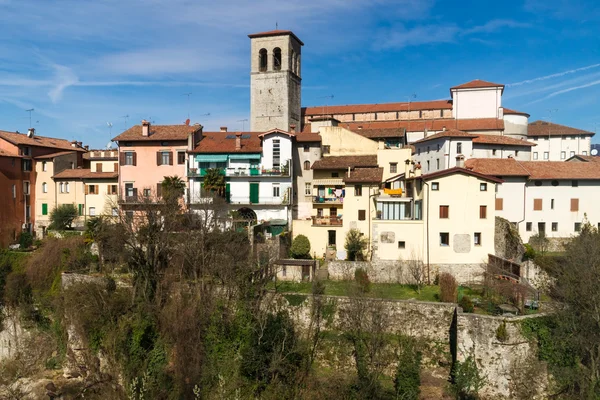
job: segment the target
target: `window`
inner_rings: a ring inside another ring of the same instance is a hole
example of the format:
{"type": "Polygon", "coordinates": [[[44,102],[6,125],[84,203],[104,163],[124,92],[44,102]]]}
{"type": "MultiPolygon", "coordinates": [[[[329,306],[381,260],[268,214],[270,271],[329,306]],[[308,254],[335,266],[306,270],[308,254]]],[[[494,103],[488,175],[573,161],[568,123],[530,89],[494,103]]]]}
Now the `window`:
{"type": "Polygon", "coordinates": [[[417,149],[417,155],[421,156],[420,155],[421,153],[421,149],[419,146],[417,149]]]}
{"type": "Polygon", "coordinates": [[[534,203],[533,210],[536,211],[540,211],[542,210],[542,206],[543,200],[541,199],[534,199],[534,203]]]}
{"type": "Polygon", "coordinates": [[[273,51],[273,69],[276,70],[281,70],[282,64],[282,60],[281,49],[277,47],[273,51]]]}
{"type": "Polygon", "coordinates": [[[587,156],[587,151],[582,151],[582,155],[587,156]]]}
{"type": "Polygon", "coordinates": [[[578,180],[572,180],[572,187],[578,187],[578,180]]]}
{"type": "Polygon", "coordinates": [[[69,182],[66,182],[64,186],[65,193],[70,193],[70,186],[69,182]]]}
{"type": "Polygon", "coordinates": [[[440,158],[436,159],[436,169],[438,169],[439,171],[440,167],[440,159],[438,159],[440,158]]]}
{"type": "Polygon", "coordinates": [[[133,184],[134,183],[125,183],[125,192],[127,197],[131,197],[136,196],[135,190],[133,184]]]}
{"type": "Polygon", "coordinates": [[[495,209],[499,211],[503,210],[503,199],[501,198],[496,198],[495,201],[495,209]]]}
{"type": "Polygon", "coordinates": [[[29,147],[23,147],[22,150],[22,155],[25,156],[29,156],[31,155],[31,151],[29,147]]]}
{"type": "Polygon", "coordinates": [[[59,191],[60,193],[64,193],[64,183],[62,182],[60,183],[59,184],[59,191]]]}
{"type": "MultiPolygon", "coordinates": [[[[377,219],[384,220],[412,220],[411,212],[411,208],[410,203],[404,202],[377,202],[377,219]]],[[[415,212],[420,211],[416,209],[415,212]]]]}
{"type": "Polygon", "coordinates": [[[355,185],[354,188],[354,195],[357,196],[362,196],[362,185],[355,185]]]}
{"type": "Polygon", "coordinates": [[[143,192],[143,196],[146,197],[150,197],[151,194],[151,190],[149,189],[144,189],[143,192]]]}
{"type": "Polygon", "coordinates": [[[405,249],[405,241],[398,241],[398,249],[405,249]]]}
{"type": "Polygon", "coordinates": [[[498,150],[494,149],[492,151],[492,155],[496,156],[494,155],[496,155],[496,151],[498,150]]]}
{"type": "Polygon", "coordinates": [[[477,246],[481,246],[481,233],[479,232],[475,232],[474,235],[474,245],[477,246]]]}
{"type": "Polygon", "coordinates": [[[279,168],[281,164],[280,155],[281,150],[280,147],[280,139],[273,139],[273,167],[274,169],[279,168]]]}
{"type": "Polygon", "coordinates": [[[480,205],[480,209],[479,214],[480,219],[486,219],[487,217],[487,206],[485,205],[480,205]]]}
{"type": "Polygon", "coordinates": [[[544,158],[544,160],[548,160],[549,158],[549,152],[544,152],[543,156],[544,158]]]}
{"type": "Polygon", "coordinates": [[[561,159],[565,159],[566,157],[566,153],[565,151],[561,151],[560,157],[561,159]]]}
{"type": "Polygon", "coordinates": [[[338,207],[331,207],[330,210],[330,214],[329,212],[330,217],[336,217],[338,215],[337,208],[338,207]]]}
{"type": "Polygon", "coordinates": [[[538,160],[538,154],[537,152],[533,152],[533,160],[538,160]]]}
{"type": "Polygon", "coordinates": [[[457,154],[461,154],[462,152],[462,144],[463,143],[459,142],[456,144],[456,148],[457,154]]]}
{"type": "Polygon", "coordinates": [[[306,160],[305,162],[304,160],[304,170],[310,170],[310,161],[306,160]]]}
{"type": "Polygon", "coordinates": [[[441,219],[445,219],[449,218],[449,206],[447,205],[440,205],[439,208],[439,218],[441,219]]]}
{"type": "Polygon", "coordinates": [[[361,221],[365,221],[366,219],[366,210],[358,210],[358,220],[361,221]]]}
{"type": "Polygon", "coordinates": [[[429,173],[430,169],[430,160],[427,160],[427,170],[429,173]]]}
{"type": "Polygon", "coordinates": [[[322,153],[325,154],[330,154],[330,145],[323,145],[322,148],[322,153]]]}
{"type": "Polygon", "coordinates": [[[259,71],[261,72],[265,72],[267,69],[267,50],[263,48],[264,49],[260,49],[259,54],[259,71]]]}
{"type": "Polygon", "coordinates": [[[31,171],[32,167],[32,160],[28,159],[23,159],[22,162],[22,170],[28,172],[26,171],[31,171]]]}
{"type": "Polygon", "coordinates": [[[171,153],[166,151],[162,151],[157,153],[157,165],[172,165],[171,156],[170,158],[171,153]]]}
{"type": "Polygon", "coordinates": [[[181,152],[177,152],[177,163],[178,165],[182,165],[185,164],[185,160],[186,154],[187,153],[179,151],[181,152]]]}
{"type": "Polygon", "coordinates": [[[305,196],[311,196],[312,194],[312,189],[311,184],[310,182],[306,182],[305,185],[305,196]]]}
{"type": "Polygon", "coordinates": [[[550,204],[550,209],[553,210],[554,208],[554,199],[551,199],[550,204]]]}
{"type": "Polygon", "coordinates": [[[336,244],[336,230],[328,230],[328,245],[331,246],[335,246],[336,244]]]}
{"type": "Polygon", "coordinates": [[[430,151],[430,146],[427,146],[427,152],[429,155],[430,151]]]}
{"type": "Polygon", "coordinates": [[[48,204],[46,203],[42,203],[42,215],[48,215],[48,204]]]}
{"type": "Polygon", "coordinates": [[[431,185],[431,190],[434,191],[439,191],[439,182],[433,182],[431,185]]]}
{"type": "Polygon", "coordinates": [[[331,178],[337,178],[339,177],[339,173],[337,172],[332,172],[331,176],[333,177],[331,178]]]}
{"type": "Polygon", "coordinates": [[[306,144],[303,147],[303,151],[305,152],[309,152],[310,150],[310,146],[306,144]]]}
{"type": "Polygon", "coordinates": [[[570,157],[576,156],[575,155],[575,151],[571,151],[570,153],[570,157]]]}
{"type": "Polygon", "coordinates": [[[95,216],[96,214],[96,212],[95,207],[89,207],[89,214],[87,215],[91,216],[95,216]]]}
{"type": "Polygon", "coordinates": [[[47,193],[48,189],[47,191],[47,184],[48,183],[44,182],[42,184],[42,191],[43,193],[47,193]]]}
{"type": "Polygon", "coordinates": [[[280,197],[280,185],[278,184],[273,184],[272,187],[273,197],[280,197]]]}
{"type": "Polygon", "coordinates": [[[531,230],[532,232],[532,222],[526,222],[526,231],[530,232],[531,230]]]}
{"type": "Polygon", "coordinates": [[[518,156],[519,152],[519,150],[515,150],[515,156],[518,156]]]}
{"type": "Polygon", "coordinates": [[[42,163],[42,171],[45,172],[47,171],[47,163],[48,162],[44,161],[42,163]]]}
{"type": "Polygon", "coordinates": [[[438,235],[440,235],[440,246],[449,246],[449,233],[447,232],[442,232],[438,235]]]}
{"type": "Polygon", "coordinates": [[[572,198],[570,204],[570,211],[575,212],[579,211],[579,199],[575,198],[572,198]]]}
{"type": "Polygon", "coordinates": [[[399,164],[395,163],[390,163],[390,173],[397,173],[397,165],[399,164]]]}
{"type": "Polygon", "coordinates": [[[116,195],[117,193],[117,185],[109,185],[108,188],[108,194],[112,195],[116,195]]]}
{"type": "Polygon", "coordinates": [[[574,225],[574,231],[576,232],[580,232],[581,230],[581,223],[579,222],[575,222],[574,225]]]}
{"type": "Polygon", "coordinates": [[[125,156],[124,165],[131,165],[131,166],[135,165],[135,152],[124,152],[125,156]]]}
{"type": "Polygon", "coordinates": [[[542,181],[538,180],[535,180],[534,183],[535,186],[542,186],[542,181]]]}
{"type": "Polygon", "coordinates": [[[437,151],[441,150],[440,149],[440,144],[437,144],[437,151]]]}
{"type": "Polygon", "coordinates": [[[552,224],[551,228],[553,232],[559,231],[558,230],[558,223],[556,222],[552,222],[552,224]]]}
{"type": "Polygon", "coordinates": [[[545,235],[545,230],[546,226],[545,222],[539,222],[538,225],[538,231],[540,235],[545,235]]]}
{"type": "Polygon", "coordinates": [[[81,216],[83,215],[84,205],[82,204],[78,204],[78,215],[81,216]]]}
{"type": "Polygon", "coordinates": [[[551,183],[551,185],[556,187],[556,186],[560,185],[559,184],[558,180],[552,180],[551,183]]]}
{"type": "Polygon", "coordinates": [[[480,183],[480,191],[487,191],[487,183],[480,183]]]}
{"type": "Polygon", "coordinates": [[[74,162],[70,162],[70,169],[74,169],[75,167],[75,163],[74,162]]]}
{"type": "Polygon", "coordinates": [[[166,141],[161,141],[161,146],[168,146],[169,143],[166,141]]]}
{"type": "Polygon", "coordinates": [[[96,172],[102,172],[102,163],[97,163],[96,166],[96,172]]]}
{"type": "Polygon", "coordinates": [[[118,216],[118,208],[114,207],[112,209],[112,216],[118,216]]]}

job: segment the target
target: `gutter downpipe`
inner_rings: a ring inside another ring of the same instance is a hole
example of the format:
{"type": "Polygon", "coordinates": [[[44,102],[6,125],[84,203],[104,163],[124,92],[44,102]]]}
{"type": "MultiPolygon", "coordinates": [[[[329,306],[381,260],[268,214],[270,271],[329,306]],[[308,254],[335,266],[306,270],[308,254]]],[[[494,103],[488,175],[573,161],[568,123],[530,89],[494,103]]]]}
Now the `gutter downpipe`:
{"type": "MultiPolygon", "coordinates": [[[[371,232],[371,222],[372,218],[371,211],[371,198],[372,198],[379,195],[378,190],[376,191],[378,192],[369,195],[369,211],[368,232],[368,243],[369,261],[372,261],[373,255],[372,249],[371,232]]],[[[377,214],[377,210],[375,210],[376,212],[377,214]]]]}
{"type": "Polygon", "coordinates": [[[427,274],[428,284],[430,285],[431,283],[430,272],[430,254],[429,231],[429,206],[430,202],[429,200],[430,188],[429,183],[425,182],[427,181],[422,180],[423,184],[427,186],[427,199],[426,197],[427,205],[426,230],[426,252],[427,270],[427,274]]]}

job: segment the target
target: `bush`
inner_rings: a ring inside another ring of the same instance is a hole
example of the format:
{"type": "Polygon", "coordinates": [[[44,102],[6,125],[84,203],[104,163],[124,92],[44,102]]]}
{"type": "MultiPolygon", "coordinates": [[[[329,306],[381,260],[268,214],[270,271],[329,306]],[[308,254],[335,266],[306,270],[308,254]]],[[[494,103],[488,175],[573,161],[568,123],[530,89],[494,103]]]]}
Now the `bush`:
{"type": "Polygon", "coordinates": [[[472,301],[469,296],[465,295],[464,295],[459,302],[459,304],[462,308],[464,313],[472,313],[474,310],[474,306],[472,301]]]}
{"type": "Polygon", "coordinates": [[[310,252],[311,248],[309,239],[304,235],[299,235],[294,238],[291,246],[290,251],[292,258],[299,259],[310,259],[310,252]]]}
{"type": "Polygon", "coordinates": [[[368,245],[367,239],[364,238],[362,233],[357,229],[350,229],[346,236],[345,244],[345,248],[347,252],[347,259],[351,261],[362,261],[364,257],[363,253],[368,245]]]}
{"type": "Polygon", "coordinates": [[[443,273],[439,275],[440,297],[441,302],[448,302],[452,303],[456,302],[457,298],[457,290],[458,286],[455,278],[451,274],[447,273],[443,273]]]}
{"type": "Polygon", "coordinates": [[[27,249],[32,246],[33,242],[33,235],[29,232],[25,231],[20,234],[20,236],[19,241],[21,250],[22,249],[27,249]]]}
{"type": "Polygon", "coordinates": [[[509,335],[506,327],[506,323],[504,320],[498,327],[496,331],[496,337],[498,341],[503,343],[509,340],[509,335]]]}
{"type": "Polygon", "coordinates": [[[421,353],[418,349],[415,339],[410,337],[401,337],[401,348],[398,361],[394,383],[396,398],[408,400],[417,400],[420,392],[420,375],[421,353]]]}
{"type": "Polygon", "coordinates": [[[48,229],[58,230],[62,230],[71,229],[73,221],[78,217],[78,213],[77,209],[74,204],[62,204],[53,209],[50,215],[50,219],[51,223],[48,229]]]}
{"type": "Polygon", "coordinates": [[[451,390],[457,399],[478,399],[478,393],[485,384],[486,379],[480,373],[473,355],[471,354],[462,362],[457,361],[452,369],[452,383],[451,390]]]}
{"type": "Polygon", "coordinates": [[[371,287],[371,283],[367,273],[364,269],[360,268],[359,268],[355,270],[355,280],[359,287],[360,291],[364,293],[368,293],[370,291],[371,287]]]}

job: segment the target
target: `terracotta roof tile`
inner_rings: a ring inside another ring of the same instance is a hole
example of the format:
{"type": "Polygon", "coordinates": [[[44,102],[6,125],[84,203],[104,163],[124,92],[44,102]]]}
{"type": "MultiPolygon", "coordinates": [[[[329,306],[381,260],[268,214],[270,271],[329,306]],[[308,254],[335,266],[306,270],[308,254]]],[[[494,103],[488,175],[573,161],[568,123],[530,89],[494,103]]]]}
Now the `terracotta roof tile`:
{"type": "Polygon", "coordinates": [[[445,131],[439,132],[414,142],[415,143],[422,143],[441,138],[446,138],[461,137],[469,139],[474,139],[478,137],[477,135],[473,135],[463,131],[454,129],[450,129],[445,131]]]}
{"type": "Polygon", "coordinates": [[[0,149],[0,157],[7,157],[22,158],[22,156],[17,154],[6,151],[7,150],[0,149]]]}
{"type": "Polygon", "coordinates": [[[320,170],[327,169],[346,169],[349,167],[377,167],[377,155],[362,155],[360,156],[327,156],[320,159],[313,164],[312,169],[320,170]]]}
{"type": "Polygon", "coordinates": [[[472,81],[452,87],[451,86],[451,90],[454,89],[463,89],[480,88],[499,87],[504,88],[505,85],[503,84],[492,83],[492,82],[477,79],[472,81]]]}
{"type": "Polygon", "coordinates": [[[322,140],[320,134],[316,133],[299,133],[301,134],[296,134],[296,141],[300,143],[309,142],[321,142],[322,140]]]}
{"type": "Polygon", "coordinates": [[[477,137],[473,139],[473,143],[490,144],[494,144],[510,146],[536,146],[536,144],[525,140],[513,138],[508,136],[494,135],[482,134],[477,137]]]}
{"type": "Polygon", "coordinates": [[[326,106],[315,106],[302,108],[302,115],[307,116],[312,116],[323,115],[360,113],[381,112],[408,111],[410,106],[410,111],[427,110],[448,109],[452,109],[452,102],[449,100],[432,100],[434,101],[412,102],[402,102],[375,104],[338,105],[334,106],[330,105],[326,106]]]}
{"type": "Polygon", "coordinates": [[[150,132],[149,136],[142,136],[142,125],[135,125],[114,138],[111,140],[116,141],[161,141],[176,140],[180,141],[187,140],[190,133],[194,132],[202,128],[200,126],[176,125],[150,125],[150,132]]]}
{"type": "MultiPolygon", "coordinates": [[[[74,148],[73,151],[65,151],[48,154],[35,157],[35,159],[48,159],[60,156],[73,154],[75,152],[74,148]]],[[[86,152],[84,155],[85,158],[85,154],[87,154],[86,152]]]]}
{"type": "Polygon", "coordinates": [[[262,153],[262,142],[259,136],[264,132],[203,132],[202,138],[198,144],[191,153],[262,153]],[[241,133],[241,150],[235,150],[236,140],[236,133],[241,133]]]}
{"type": "Polygon", "coordinates": [[[508,115],[524,115],[528,117],[530,117],[530,113],[529,115],[528,113],[514,110],[504,107],[503,110],[503,114],[508,115]]]}
{"type": "Polygon", "coordinates": [[[312,133],[312,128],[310,123],[307,123],[303,125],[302,130],[303,133],[312,133]]]}
{"type": "Polygon", "coordinates": [[[466,166],[471,169],[478,172],[498,176],[528,176],[531,180],[567,179],[590,180],[600,180],[600,163],[593,162],[585,163],[550,161],[517,161],[513,159],[471,159],[466,161],[466,166]]]}
{"type": "MultiPolygon", "coordinates": [[[[496,177],[485,174],[465,168],[456,167],[452,168],[438,171],[428,174],[422,175],[420,178],[427,180],[438,178],[443,176],[450,175],[457,173],[473,176],[486,180],[499,183],[503,182],[502,180],[496,177]]],[[[418,176],[414,178],[419,178],[418,176]]]]}
{"type": "Polygon", "coordinates": [[[262,32],[248,35],[249,38],[254,38],[265,37],[276,36],[289,35],[293,37],[302,45],[304,45],[304,44],[292,31],[286,30],[272,30],[270,31],[262,32]]]}
{"type": "Polygon", "coordinates": [[[354,130],[354,132],[364,137],[373,139],[377,138],[404,137],[405,133],[405,128],[372,128],[366,129],[362,129],[358,129],[354,130]]]}
{"type": "Polygon", "coordinates": [[[0,138],[1,138],[15,145],[24,145],[67,150],[84,152],[85,150],[80,147],[73,147],[71,142],[64,139],[53,138],[35,135],[30,139],[27,134],[14,132],[0,131],[0,138]]]}
{"type": "Polygon", "coordinates": [[[350,174],[346,173],[343,179],[344,183],[379,183],[382,181],[383,173],[383,168],[355,168],[350,171],[350,174]]]}
{"type": "Polygon", "coordinates": [[[575,155],[564,161],[568,162],[572,162],[575,161],[575,162],[579,161],[588,162],[600,162],[600,157],[598,156],[589,156],[579,155],[575,155]]]}
{"type": "Polygon", "coordinates": [[[362,122],[342,123],[339,126],[356,132],[359,127],[363,129],[403,128],[408,132],[422,132],[426,129],[432,131],[442,131],[444,128],[449,129],[458,129],[464,131],[504,130],[504,122],[502,119],[490,118],[484,118],[480,119],[461,119],[457,120],[453,119],[423,119],[415,120],[362,122]]]}
{"type": "Polygon", "coordinates": [[[57,174],[53,176],[53,179],[118,179],[118,172],[93,172],[89,169],[66,169],[57,174]]]}
{"type": "Polygon", "coordinates": [[[588,135],[593,136],[594,132],[587,131],[558,124],[553,123],[545,121],[539,121],[539,120],[529,124],[528,129],[528,136],[558,136],[581,135],[588,135]]]}

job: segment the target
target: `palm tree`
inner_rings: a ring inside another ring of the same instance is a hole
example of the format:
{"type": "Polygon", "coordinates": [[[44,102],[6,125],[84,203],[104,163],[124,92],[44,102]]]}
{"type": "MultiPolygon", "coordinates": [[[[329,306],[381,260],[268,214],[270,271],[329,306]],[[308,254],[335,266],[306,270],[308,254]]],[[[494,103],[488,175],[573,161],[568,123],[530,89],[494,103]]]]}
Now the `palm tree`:
{"type": "Polygon", "coordinates": [[[172,200],[176,200],[183,196],[185,192],[185,183],[180,177],[176,176],[165,176],[161,184],[162,190],[162,195],[164,199],[168,202],[172,200]]]}
{"type": "Polygon", "coordinates": [[[226,184],[225,179],[223,175],[222,170],[217,168],[208,168],[204,177],[204,190],[211,192],[215,192],[220,195],[223,195],[226,184]]]}

